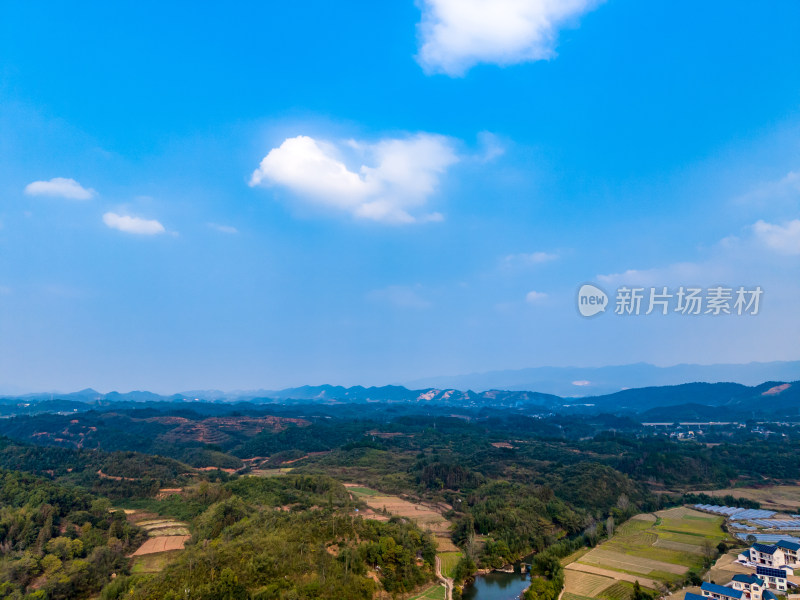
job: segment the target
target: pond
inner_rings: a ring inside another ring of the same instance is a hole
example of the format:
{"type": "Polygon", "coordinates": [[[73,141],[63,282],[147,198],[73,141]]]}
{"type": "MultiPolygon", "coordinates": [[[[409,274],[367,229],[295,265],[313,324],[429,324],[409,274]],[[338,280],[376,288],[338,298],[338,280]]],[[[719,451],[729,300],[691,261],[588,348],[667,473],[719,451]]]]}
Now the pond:
{"type": "Polygon", "coordinates": [[[493,572],[483,575],[476,575],[474,584],[464,587],[463,600],[518,600],[523,591],[528,587],[530,582],[528,574],[497,572],[493,572]]]}

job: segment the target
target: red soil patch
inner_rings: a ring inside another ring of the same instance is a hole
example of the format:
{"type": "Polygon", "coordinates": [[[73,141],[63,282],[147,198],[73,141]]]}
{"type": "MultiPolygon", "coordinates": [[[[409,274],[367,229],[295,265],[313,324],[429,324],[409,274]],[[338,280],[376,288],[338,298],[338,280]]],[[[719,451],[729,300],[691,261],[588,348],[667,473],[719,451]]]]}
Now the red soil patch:
{"type": "Polygon", "coordinates": [[[498,448],[510,449],[514,449],[514,446],[507,442],[496,442],[491,444],[493,447],[498,448]]]}
{"type": "Polygon", "coordinates": [[[788,382],[771,388],[762,393],[762,395],[776,395],[790,388],[791,386],[788,382]]]}

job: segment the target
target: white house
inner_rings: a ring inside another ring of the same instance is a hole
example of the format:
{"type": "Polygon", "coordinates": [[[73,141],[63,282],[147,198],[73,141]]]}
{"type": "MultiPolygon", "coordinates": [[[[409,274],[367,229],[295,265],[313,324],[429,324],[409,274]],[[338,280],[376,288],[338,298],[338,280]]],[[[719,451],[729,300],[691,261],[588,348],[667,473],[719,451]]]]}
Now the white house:
{"type": "Polygon", "coordinates": [[[757,566],[757,575],[766,582],[768,587],[784,592],[788,590],[788,576],[792,574],[792,572],[788,571],[789,567],[783,567],[779,569],[761,566],[757,566]]]}
{"type": "Polygon", "coordinates": [[[798,558],[800,551],[800,544],[790,541],[782,540],[774,544],[784,552],[786,565],[796,566],[798,562],[798,558]]]}
{"type": "Polygon", "coordinates": [[[755,575],[749,574],[735,574],[729,586],[735,590],[742,590],[744,600],[761,600],[762,593],[767,586],[765,581],[761,578],[755,575]]]}
{"type": "Polygon", "coordinates": [[[777,545],[770,545],[758,543],[754,543],[749,550],[749,562],[759,565],[776,568],[781,567],[787,564],[786,555],[785,551],[777,545]]]}
{"type": "MultiPolygon", "coordinates": [[[[742,600],[745,598],[743,590],[724,586],[706,582],[703,582],[701,586],[701,592],[703,597],[707,599],[710,598],[714,600],[742,600]]],[[[759,597],[753,600],[761,600],[759,593],[759,597]]]]}

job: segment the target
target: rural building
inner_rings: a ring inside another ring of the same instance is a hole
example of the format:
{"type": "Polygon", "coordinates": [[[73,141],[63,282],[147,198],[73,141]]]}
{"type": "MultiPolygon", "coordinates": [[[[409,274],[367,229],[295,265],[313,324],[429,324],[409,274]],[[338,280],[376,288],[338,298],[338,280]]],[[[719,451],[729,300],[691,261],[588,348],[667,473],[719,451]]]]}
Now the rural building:
{"type": "Polygon", "coordinates": [[[743,592],[743,598],[747,600],[761,600],[762,593],[766,587],[766,582],[762,579],[755,575],[749,574],[735,574],[730,584],[731,588],[735,590],[739,590],[743,592]]]}
{"type": "MultiPolygon", "coordinates": [[[[742,600],[745,598],[743,590],[739,590],[724,586],[706,582],[704,582],[701,587],[702,596],[706,598],[711,598],[714,600],[742,600]]],[[[761,600],[760,597],[754,600],[761,600]]]]}
{"type": "Polygon", "coordinates": [[[782,540],[775,543],[775,545],[783,551],[785,556],[786,565],[796,565],[798,562],[798,552],[800,552],[800,544],[792,541],[782,540]]]}
{"type": "Polygon", "coordinates": [[[783,549],[775,545],[770,545],[758,543],[754,543],[748,551],[747,551],[749,562],[759,565],[776,568],[787,565],[786,554],[783,549]]]}
{"type": "Polygon", "coordinates": [[[769,567],[759,566],[757,568],[757,575],[765,581],[768,587],[776,589],[780,591],[786,591],[788,588],[788,578],[789,574],[785,568],[778,569],[769,567]]]}

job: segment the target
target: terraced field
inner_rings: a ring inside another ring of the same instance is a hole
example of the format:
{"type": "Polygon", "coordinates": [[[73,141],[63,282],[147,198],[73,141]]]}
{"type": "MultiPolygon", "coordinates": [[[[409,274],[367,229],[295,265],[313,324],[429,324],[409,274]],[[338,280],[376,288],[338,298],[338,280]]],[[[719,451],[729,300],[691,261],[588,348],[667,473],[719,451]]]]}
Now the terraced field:
{"type": "Polygon", "coordinates": [[[459,548],[452,543],[450,529],[451,523],[443,517],[442,513],[452,508],[443,504],[438,505],[414,502],[392,495],[387,495],[367,487],[356,484],[345,484],[349,492],[355,497],[365,502],[373,513],[366,513],[372,519],[386,513],[401,516],[415,521],[421,529],[431,532],[437,540],[437,550],[441,553],[459,552],[459,548]]]}
{"type": "Polygon", "coordinates": [[[149,519],[135,522],[138,526],[146,530],[147,534],[152,537],[161,536],[186,536],[190,535],[187,524],[183,522],[170,519],[149,519]]]}
{"type": "Polygon", "coordinates": [[[185,544],[191,537],[188,524],[184,522],[162,517],[155,514],[137,510],[126,509],[125,512],[128,520],[145,530],[149,537],[131,556],[133,560],[132,573],[153,573],[162,570],[166,565],[175,560],[183,549],[185,544]]]}
{"type": "Polygon", "coordinates": [[[709,546],[714,547],[727,536],[720,528],[724,519],[682,507],[651,514],[638,515],[618,527],[614,536],[599,546],[583,554],[576,554],[566,568],[566,580],[564,600],[582,600],[586,598],[603,598],[607,600],[627,600],[631,594],[633,582],[638,581],[643,586],[656,590],[664,584],[681,582],[690,568],[701,568],[704,550],[709,546]]]}

